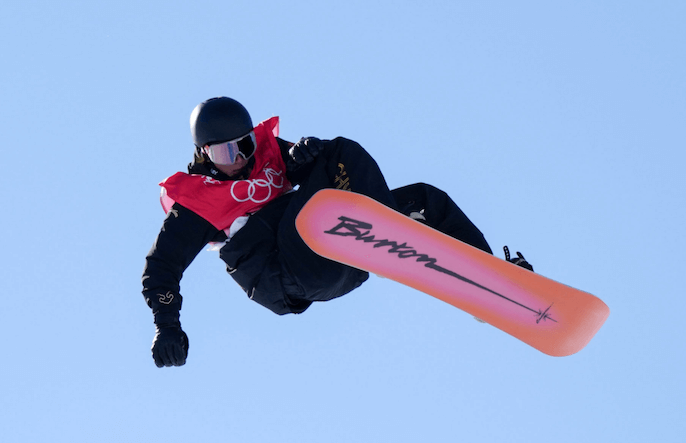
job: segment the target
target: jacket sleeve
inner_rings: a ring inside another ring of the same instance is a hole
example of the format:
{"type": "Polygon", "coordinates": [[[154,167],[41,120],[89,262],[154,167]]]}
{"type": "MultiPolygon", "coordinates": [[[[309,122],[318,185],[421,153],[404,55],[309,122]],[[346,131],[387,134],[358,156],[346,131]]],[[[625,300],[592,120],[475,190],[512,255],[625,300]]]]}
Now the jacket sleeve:
{"type": "Polygon", "coordinates": [[[175,203],[167,215],[160,232],[147,256],[142,279],[143,287],[143,294],[146,302],[156,316],[159,313],[177,313],[181,309],[182,299],[180,292],[180,281],[186,269],[206,244],[212,241],[222,241],[226,239],[226,235],[212,226],[209,222],[193,212],[177,203],[175,203]]]}

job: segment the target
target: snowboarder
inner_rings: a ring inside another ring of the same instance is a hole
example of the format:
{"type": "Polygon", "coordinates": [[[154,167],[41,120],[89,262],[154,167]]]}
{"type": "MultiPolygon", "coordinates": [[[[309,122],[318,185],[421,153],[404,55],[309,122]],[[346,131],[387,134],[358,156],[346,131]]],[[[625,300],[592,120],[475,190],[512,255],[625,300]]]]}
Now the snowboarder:
{"type": "MultiPolygon", "coordinates": [[[[180,281],[183,273],[200,251],[210,242],[217,245],[228,272],[250,298],[279,315],[304,312],[314,301],[326,301],[343,295],[360,286],[368,277],[367,273],[320,257],[307,247],[296,231],[295,219],[301,207],[321,188],[336,188],[364,194],[404,214],[488,253],[493,253],[483,235],[446,193],[422,182],[390,191],[376,161],[358,144],[342,137],[324,141],[310,136],[293,144],[278,137],[278,116],[254,126],[248,111],[238,102],[228,97],[216,97],[199,104],[191,113],[190,126],[195,148],[194,160],[188,166],[188,174],[180,172],[162,182],[162,206],[168,214],[147,258],[142,280],[144,297],[153,314],[156,331],[151,350],[157,367],[184,365],[188,354],[188,338],[180,323],[181,296],[180,281]]],[[[520,257],[510,261],[531,269],[530,265],[520,257]]]]}

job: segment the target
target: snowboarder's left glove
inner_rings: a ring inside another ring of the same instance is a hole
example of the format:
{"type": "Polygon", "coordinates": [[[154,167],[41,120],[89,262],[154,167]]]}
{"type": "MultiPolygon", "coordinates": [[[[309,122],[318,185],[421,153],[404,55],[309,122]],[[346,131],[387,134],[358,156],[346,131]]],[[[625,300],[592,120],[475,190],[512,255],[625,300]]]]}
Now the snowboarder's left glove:
{"type": "Polygon", "coordinates": [[[526,269],[533,272],[533,266],[525,260],[524,256],[518,250],[517,255],[519,257],[513,258],[510,257],[509,247],[505,246],[504,245],[505,259],[510,262],[526,269]]]}
{"type": "Polygon", "coordinates": [[[316,157],[323,151],[324,145],[320,139],[313,137],[306,138],[302,138],[289,149],[289,157],[287,164],[287,169],[291,172],[308,163],[313,162],[316,157]]]}

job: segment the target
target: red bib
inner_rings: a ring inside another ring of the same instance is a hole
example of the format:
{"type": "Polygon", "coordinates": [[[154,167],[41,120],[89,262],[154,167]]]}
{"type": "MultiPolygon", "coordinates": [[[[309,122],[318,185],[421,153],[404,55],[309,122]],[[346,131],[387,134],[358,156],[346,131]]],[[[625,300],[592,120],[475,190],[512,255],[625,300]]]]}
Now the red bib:
{"type": "Polygon", "coordinates": [[[169,211],[175,201],[199,215],[220,230],[228,229],[236,218],[256,212],[273,199],[292,189],[290,182],[286,178],[286,169],[276,138],[279,131],[279,117],[273,117],[260,123],[254,128],[257,144],[254,156],[255,164],[248,179],[220,181],[204,175],[190,175],[179,171],[159,184],[162,188],[161,202],[165,212],[169,211]]]}

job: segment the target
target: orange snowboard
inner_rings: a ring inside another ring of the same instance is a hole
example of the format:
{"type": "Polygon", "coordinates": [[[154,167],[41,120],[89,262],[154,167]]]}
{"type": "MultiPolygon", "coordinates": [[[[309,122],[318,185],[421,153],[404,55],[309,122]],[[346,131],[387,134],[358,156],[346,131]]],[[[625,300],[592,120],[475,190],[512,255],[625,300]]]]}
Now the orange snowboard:
{"type": "Polygon", "coordinates": [[[407,217],[363,195],[334,189],[325,189],[314,195],[301,211],[296,220],[297,230],[308,246],[322,256],[396,281],[419,290],[461,309],[519,339],[544,353],[555,356],[566,356],[580,351],[593,337],[609,316],[609,309],[599,298],[524,269],[468,245],[407,217]]]}

